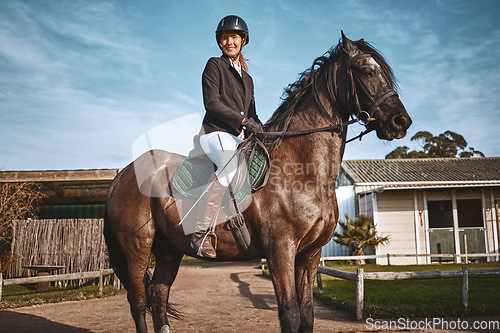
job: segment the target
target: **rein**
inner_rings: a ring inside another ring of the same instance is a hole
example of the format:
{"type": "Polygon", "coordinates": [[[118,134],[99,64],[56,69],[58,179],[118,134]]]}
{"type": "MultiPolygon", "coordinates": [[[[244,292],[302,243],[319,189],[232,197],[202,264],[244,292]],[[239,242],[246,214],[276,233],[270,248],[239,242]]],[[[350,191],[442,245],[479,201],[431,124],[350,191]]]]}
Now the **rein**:
{"type": "Polygon", "coordinates": [[[346,122],[342,122],[341,124],[334,125],[318,128],[306,130],[298,131],[293,131],[271,132],[259,132],[255,134],[258,136],[271,136],[284,138],[301,136],[321,132],[328,132],[340,129],[344,127],[357,122],[357,119],[353,119],[346,122]]]}
{"type": "MultiPolygon", "coordinates": [[[[288,131],[278,132],[258,132],[254,135],[259,136],[272,136],[284,138],[288,138],[293,137],[302,136],[315,133],[324,132],[329,132],[343,128],[354,123],[359,122],[359,119],[352,119],[337,125],[333,125],[319,128],[299,131],[292,131],[286,132],[288,131]]],[[[363,131],[358,135],[346,141],[347,144],[357,139],[361,140],[363,136],[374,130],[372,129],[368,129],[363,131]]]]}
{"type": "MultiPolygon", "coordinates": [[[[370,54],[364,53],[355,56],[351,58],[347,56],[346,64],[347,80],[347,93],[349,113],[353,119],[334,125],[312,129],[297,131],[265,132],[259,132],[255,135],[260,137],[265,136],[284,138],[296,137],[321,132],[330,132],[340,130],[354,123],[358,123],[366,127],[369,123],[376,120],[373,116],[379,105],[384,102],[387,98],[398,95],[396,91],[391,89],[375,99],[371,95],[363,83],[352,70],[351,63],[354,60],[371,56],[370,54]],[[362,110],[359,101],[358,93],[356,87],[356,82],[371,103],[367,111],[362,110]],[[356,109],[353,113],[349,102],[351,94],[355,104],[356,109]]],[[[327,90],[331,104],[337,104],[336,91],[336,65],[334,71],[333,80],[328,79],[329,70],[326,73],[327,90]]],[[[316,81],[314,78],[312,86],[312,90],[317,103],[321,108],[324,114],[328,114],[323,104],[320,100],[316,86],[316,81]]],[[[367,129],[356,136],[346,141],[348,143],[358,139],[361,141],[362,137],[374,129],[367,129]]],[[[330,117],[335,120],[331,115],[330,117]]]]}

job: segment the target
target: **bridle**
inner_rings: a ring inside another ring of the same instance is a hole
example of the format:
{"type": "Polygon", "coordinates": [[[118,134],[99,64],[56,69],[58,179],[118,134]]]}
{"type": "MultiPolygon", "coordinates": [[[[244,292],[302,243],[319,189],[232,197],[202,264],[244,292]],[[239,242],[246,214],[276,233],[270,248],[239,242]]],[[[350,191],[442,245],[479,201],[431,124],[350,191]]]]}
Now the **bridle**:
{"type": "Polygon", "coordinates": [[[392,88],[381,95],[374,99],[366,87],[356,74],[354,74],[351,67],[351,62],[359,59],[373,57],[367,53],[362,53],[351,57],[347,57],[346,61],[347,81],[348,102],[350,99],[350,95],[352,95],[356,109],[354,112],[351,111],[349,101],[348,103],[349,113],[355,116],[358,123],[365,126],[371,121],[377,120],[373,116],[380,104],[384,102],[388,98],[394,96],[398,96],[397,92],[392,88]],[[367,111],[362,110],[359,101],[358,94],[356,88],[356,83],[361,89],[361,90],[371,103],[367,111]]]}
{"type": "MultiPolygon", "coordinates": [[[[354,123],[358,123],[366,127],[371,122],[376,120],[373,116],[380,105],[387,99],[393,96],[398,96],[397,92],[392,88],[376,98],[373,98],[364,84],[354,72],[351,67],[351,62],[358,59],[371,57],[370,53],[363,53],[350,57],[345,50],[346,58],[347,102],[349,114],[351,118],[347,121],[342,121],[337,124],[319,128],[299,131],[265,132],[260,132],[256,134],[258,137],[269,136],[284,138],[300,136],[321,132],[331,132],[340,130],[354,123]],[[365,96],[371,103],[367,111],[362,110],[359,102],[359,98],[356,86],[357,84],[365,96]],[[352,99],[356,110],[351,110],[351,99],[352,99]]],[[[337,89],[336,76],[337,66],[334,64],[333,74],[326,70],[325,77],[329,100],[332,105],[336,104],[341,108],[337,100],[337,89]]],[[[316,81],[316,76],[313,76],[312,90],[315,97],[316,102],[320,107],[324,114],[329,114],[319,97],[316,81]]],[[[361,140],[363,136],[372,131],[374,129],[366,129],[357,136],[346,141],[348,143],[357,139],[361,140]]],[[[330,115],[333,124],[339,120],[330,115]]]]}

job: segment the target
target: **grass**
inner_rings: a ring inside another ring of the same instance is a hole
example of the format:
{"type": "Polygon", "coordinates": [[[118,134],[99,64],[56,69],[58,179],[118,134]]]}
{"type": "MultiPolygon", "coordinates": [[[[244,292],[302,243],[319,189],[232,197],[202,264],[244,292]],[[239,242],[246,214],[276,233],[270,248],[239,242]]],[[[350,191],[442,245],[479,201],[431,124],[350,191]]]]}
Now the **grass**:
{"type": "MultiPolygon", "coordinates": [[[[47,303],[56,303],[66,301],[86,300],[89,299],[99,298],[98,285],[87,285],[80,287],[75,286],[61,287],[57,287],[51,286],[48,291],[42,292],[36,290],[36,284],[26,284],[24,285],[16,285],[4,286],[2,290],[2,299],[0,302],[0,310],[5,309],[44,304],[47,303]]],[[[103,288],[103,297],[116,295],[124,292],[125,291],[108,285],[103,288]]]]}
{"type": "MultiPolygon", "coordinates": [[[[462,279],[456,279],[382,281],[364,280],[364,317],[379,318],[465,316],[487,316],[500,314],[500,291],[498,278],[469,278],[469,308],[465,309],[461,304],[461,297],[462,279]]],[[[356,287],[355,282],[338,279],[322,274],[323,288],[323,295],[315,294],[325,304],[355,312],[356,300],[356,287]]],[[[328,262],[326,266],[345,271],[354,272],[359,268],[363,268],[365,272],[400,271],[416,271],[461,270],[462,264],[428,265],[393,266],[380,266],[369,264],[360,266],[347,263],[338,263],[328,262]]],[[[500,263],[478,263],[467,265],[469,269],[490,268],[500,268],[500,263]]]]}

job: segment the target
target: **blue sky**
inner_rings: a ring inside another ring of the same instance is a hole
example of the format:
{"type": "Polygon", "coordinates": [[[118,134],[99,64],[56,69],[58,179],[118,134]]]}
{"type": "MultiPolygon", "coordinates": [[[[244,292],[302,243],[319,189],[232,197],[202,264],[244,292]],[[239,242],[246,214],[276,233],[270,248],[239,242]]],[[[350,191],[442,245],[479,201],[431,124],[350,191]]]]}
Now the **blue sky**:
{"type": "MultiPolygon", "coordinates": [[[[499,113],[500,91],[500,0],[357,0],[257,1],[253,0],[227,1],[134,1],[130,0],[102,1],[29,1],[1,0],[0,5],[0,170],[24,170],[121,168],[133,160],[134,149],[145,133],[162,132],[163,124],[177,125],[177,119],[189,119],[195,132],[199,126],[191,115],[204,113],[201,94],[201,74],[208,58],[221,55],[213,37],[218,21],[226,15],[235,14],[244,18],[250,27],[250,44],[244,49],[254,81],[257,110],[261,120],[267,120],[279,104],[283,89],[317,58],[339,41],[341,29],[352,39],[364,38],[380,50],[392,67],[399,81],[400,96],[414,122],[406,138],[390,142],[380,141],[372,134],[357,142],[348,145],[344,159],[368,159],[381,158],[400,145],[419,148],[408,139],[419,130],[427,130],[436,135],[450,129],[465,136],[469,145],[489,156],[500,156],[499,113]]],[[[166,138],[170,145],[183,146],[190,139],[175,135],[166,138]]],[[[363,129],[358,125],[350,127],[350,137],[363,129]]]]}

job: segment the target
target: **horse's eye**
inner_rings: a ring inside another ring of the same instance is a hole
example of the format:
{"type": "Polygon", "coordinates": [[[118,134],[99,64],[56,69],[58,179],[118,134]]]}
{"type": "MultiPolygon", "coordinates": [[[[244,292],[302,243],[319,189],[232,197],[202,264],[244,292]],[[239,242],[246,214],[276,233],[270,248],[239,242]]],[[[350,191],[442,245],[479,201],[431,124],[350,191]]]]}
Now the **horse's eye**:
{"type": "Polygon", "coordinates": [[[366,66],[362,66],[364,67],[358,67],[356,71],[358,74],[359,75],[363,77],[373,77],[373,73],[372,69],[366,66]]]}
{"type": "Polygon", "coordinates": [[[368,70],[362,70],[362,75],[365,77],[370,78],[374,76],[372,71],[368,70]]]}

